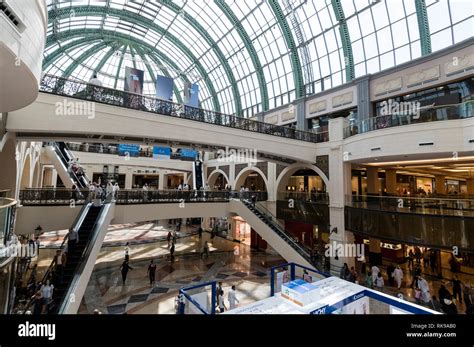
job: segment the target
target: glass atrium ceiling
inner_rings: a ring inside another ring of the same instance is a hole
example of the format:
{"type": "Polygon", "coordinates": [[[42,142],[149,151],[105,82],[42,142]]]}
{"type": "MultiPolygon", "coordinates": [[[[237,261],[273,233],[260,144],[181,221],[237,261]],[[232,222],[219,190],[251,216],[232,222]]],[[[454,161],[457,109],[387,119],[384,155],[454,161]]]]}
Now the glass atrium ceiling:
{"type": "Polygon", "coordinates": [[[474,29],[473,4],[471,0],[313,0],[163,0],[159,1],[105,0],[48,0],[49,22],[43,67],[45,73],[88,81],[95,71],[106,87],[123,89],[125,66],[135,67],[145,71],[144,94],[154,95],[156,74],[175,78],[175,100],[181,102],[184,82],[197,82],[201,88],[201,107],[248,117],[314,93],[340,85],[358,77],[383,70],[441,49],[471,37],[474,29]]]}

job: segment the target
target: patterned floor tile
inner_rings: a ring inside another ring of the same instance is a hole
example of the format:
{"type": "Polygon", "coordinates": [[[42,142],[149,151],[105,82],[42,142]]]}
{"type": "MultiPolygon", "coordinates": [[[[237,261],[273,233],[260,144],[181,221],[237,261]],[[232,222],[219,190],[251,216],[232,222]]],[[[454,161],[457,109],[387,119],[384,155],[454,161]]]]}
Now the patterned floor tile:
{"type": "Polygon", "coordinates": [[[122,314],[125,312],[127,304],[121,304],[119,305],[115,305],[106,307],[109,314],[122,314]]]}
{"type": "Polygon", "coordinates": [[[132,303],[143,302],[147,300],[148,296],[148,294],[140,294],[138,295],[132,295],[129,300],[128,303],[132,303]]]}
{"type": "Polygon", "coordinates": [[[161,287],[154,287],[152,291],[151,292],[152,294],[167,293],[169,290],[169,288],[161,287]]]}
{"type": "Polygon", "coordinates": [[[255,271],[257,272],[253,272],[252,274],[259,277],[263,277],[267,276],[267,274],[263,272],[259,271],[255,271]]]}

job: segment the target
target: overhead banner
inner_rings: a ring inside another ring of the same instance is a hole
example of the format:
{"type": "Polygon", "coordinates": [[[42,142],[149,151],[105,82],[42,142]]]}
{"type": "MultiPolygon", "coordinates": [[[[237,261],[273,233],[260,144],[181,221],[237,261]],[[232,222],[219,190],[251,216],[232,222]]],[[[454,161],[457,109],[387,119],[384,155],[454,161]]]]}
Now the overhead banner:
{"type": "Polygon", "coordinates": [[[174,100],[173,99],[173,92],[174,82],[173,78],[157,75],[156,82],[156,97],[161,100],[170,101],[174,100]]]}
{"type": "Polygon", "coordinates": [[[162,159],[169,160],[171,157],[171,148],[169,147],[162,147],[154,146],[153,149],[153,158],[156,159],[162,159]]]}
{"type": "Polygon", "coordinates": [[[192,84],[188,82],[185,82],[184,87],[184,105],[197,108],[199,107],[199,85],[197,84],[192,84]]]}
{"type": "Polygon", "coordinates": [[[138,157],[140,153],[140,145],[128,144],[119,144],[118,147],[118,154],[121,156],[134,157],[138,157]]]}
{"type": "Polygon", "coordinates": [[[125,70],[125,76],[124,91],[141,95],[143,93],[144,75],[144,71],[140,70],[130,67],[126,67],[125,70]]]}
{"type": "Polygon", "coordinates": [[[179,151],[181,155],[181,159],[184,160],[193,160],[193,161],[197,158],[198,154],[199,153],[195,150],[191,149],[179,149],[179,151]]]}

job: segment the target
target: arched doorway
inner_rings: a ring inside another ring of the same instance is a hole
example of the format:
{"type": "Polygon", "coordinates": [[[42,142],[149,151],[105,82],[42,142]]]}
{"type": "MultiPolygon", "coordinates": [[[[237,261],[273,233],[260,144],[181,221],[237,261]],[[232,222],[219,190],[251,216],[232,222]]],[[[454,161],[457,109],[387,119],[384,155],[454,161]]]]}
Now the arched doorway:
{"type": "Polygon", "coordinates": [[[291,192],[294,197],[299,196],[304,196],[309,195],[310,199],[311,196],[321,198],[325,197],[327,193],[328,179],[320,169],[313,165],[307,165],[295,164],[297,165],[292,165],[283,170],[283,171],[278,178],[275,186],[277,199],[284,197],[287,198],[291,192]]]}
{"type": "Polygon", "coordinates": [[[319,168],[313,165],[301,164],[294,164],[284,169],[279,176],[275,186],[277,201],[277,217],[284,221],[286,230],[302,243],[315,251],[322,252],[325,244],[329,243],[329,212],[327,192],[328,181],[327,178],[319,168]]]}
{"type": "Polygon", "coordinates": [[[242,187],[247,188],[250,190],[257,191],[268,192],[268,183],[266,178],[264,174],[260,169],[252,167],[253,168],[247,168],[241,171],[237,177],[234,183],[234,189],[239,191],[242,187]]]}
{"type": "Polygon", "coordinates": [[[213,171],[209,176],[207,181],[209,186],[211,190],[220,190],[224,189],[227,184],[229,184],[229,180],[227,176],[223,171],[218,169],[218,170],[213,171]]]}

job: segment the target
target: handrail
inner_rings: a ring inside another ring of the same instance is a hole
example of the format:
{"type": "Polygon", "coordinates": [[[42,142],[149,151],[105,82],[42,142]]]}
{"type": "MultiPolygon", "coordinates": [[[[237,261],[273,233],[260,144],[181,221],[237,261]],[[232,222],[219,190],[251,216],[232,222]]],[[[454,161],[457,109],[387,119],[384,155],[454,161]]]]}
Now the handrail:
{"type": "Polygon", "coordinates": [[[307,201],[313,203],[320,203],[329,204],[329,194],[325,192],[313,192],[309,191],[305,192],[287,191],[277,191],[277,200],[288,200],[290,199],[307,201]]]}
{"type": "MultiPolygon", "coordinates": [[[[87,204],[82,207],[82,208],[76,217],[75,221],[73,222],[72,227],[73,229],[78,230],[78,226],[81,224],[85,217],[84,211],[85,213],[88,208],[87,204]]],[[[56,263],[56,257],[54,257],[44,275],[41,281],[41,284],[44,285],[54,267],[56,263]]],[[[70,233],[66,234],[61,244],[58,249],[62,250],[64,247],[67,241],[68,241],[69,234],[70,233]]],[[[23,314],[25,314],[27,310],[28,311],[31,306],[32,300],[30,297],[24,309],[23,314]]]]}
{"type": "Polygon", "coordinates": [[[393,196],[365,195],[346,195],[346,201],[345,205],[350,207],[357,208],[386,211],[405,213],[418,213],[423,214],[446,215],[459,216],[463,214],[474,214],[474,199],[469,199],[461,198],[457,199],[453,198],[427,197],[393,196]]]}
{"type": "Polygon", "coordinates": [[[7,198],[0,197],[0,209],[4,209],[15,205],[17,204],[17,201],[15,199],[7,198]],[[5,205],[4,203],[5,201],[5,205]]]}
{"type": "Polygon", "coordinates": [[[95,245],[98,235],[98,227],[104,221],[105,215],[108,211],[105,210],[111,207],[110,201],[107,202],[101,205],[101,209],[93,226],[92,229],[91,235],[86,244],[80,258],[74,271],[74,275],[69,286],[67,290],[64,294],[58,307],[57,313],[64,313],[70,300],[67,300],[75,290],[78,281],[80,277],[80,275],[78,279],[77,273],[82,274],[83,270],[86,265],[86,260],[88,259],[93,247],[91,245],[95,245]]]}
{"type": "MultiPolygon", "coordinates": [[[[77,176],[76,172],[73,171],[71,172],[77,180],[78,184],[82,184],[83,187],[87,187],[89,181],[85,171],[81,177],[81,179],[79,179],[79,176],[77,176]]],[[[62,144],[64,145],[63,149],[66,154],[71,158],[69,159],[74,159],[74,156],[73,156],[71,151],[65,142],[61,142],[57,145],[62,144]]]]}
{"type": "Polygon", "coordinates": [[[233,128],[302,141],[315,143],[328,141],[329,137],[326,132],[320,133],[314,133],[271,124],[227,114],[183,105],[164,100],[109,88],[105,87],[101,87],[78,81],[51,75],[44,75],[40,83],[40,91],[51,94],[68,96],[74,98],[149,112],[166,116],[176,117],[205,123],[233,128]]]}
{"type": "MultiPolygon", "coordinates": [[[[109,198],[114,198],[117,205],[140,204],[187,202],[199,203],[204,202],[227,202],[231,199],[237,197],[244,199],[250,199],[252,195],[256,195],[256,200],[261,201],[267,200],[267,192],[256,192],[218,191],[196,190],[183,191],[175,190],[153,190],[134,189],[130,190],[118,190],[115,195],[110,194],[109,198]]],[[[92,192],[88,189],[79,189],[76,191],[69,189],[34,188],[20,190],[19,199],[23,206],[61,206],[70,205],[72,198],[75,204],[80,204],[89,201],[89,196],[92,192]],[[73,199],[72,195],[75,191],[79,196],[73,199]]]]}
{"type": "Polygon", "coordinates": [[[422,123],[459,119],[465,119],[474,117],[474,100],[468,100],[457,104],[434,106],[423,108],[420,109],[420,114],[416,116],[398,113],[373,117],[356,122],[353,122],[344,128],[344,139],[358,134],[365,133],[377,130],[400,126],[422,123]],[[452,109],[455,112],[449,114],[446,112],[451,112],[452,109]]]}
{"type": "Polygon", "coordinates": [[[87,176],[84,174],[80,179],[74,171],[69,172],[68,169],[69,169],[68,165],[69,161],[70,160],[74,159],[71,152],[70,152],[65,143],[63,143],[64,145],[63,149],[66,154],[70,157],[69,159],[64,156],[62,149],[61,151],[60,143],[56,142],[53,143],[53,148],[54,148],[57,155],[60,156],[60,159],[63,163],[69,176],[71,177],[74,182],[74,184],[77,184],[77,188],[81,187],[86,188],[88,183],[87,176]]]}
{"type": "Polygon", "coordinates": [[[313,262],[311,258],[311,254],[304,245],[300,244],[298,240],[293,237],[292,235],[287,232],[285,226],[281,223],[280,223],[275,215],[265,207],[264,207],[262,203],[257,203],[254,205],[249,201],[243,200],[244,204],[248,206],[254,206],[256,210],[261,213],[264,218],[270,223],[279,231],[279,235],[286,240],[288,244],[310,263],[312,264],[313,262]]]}

